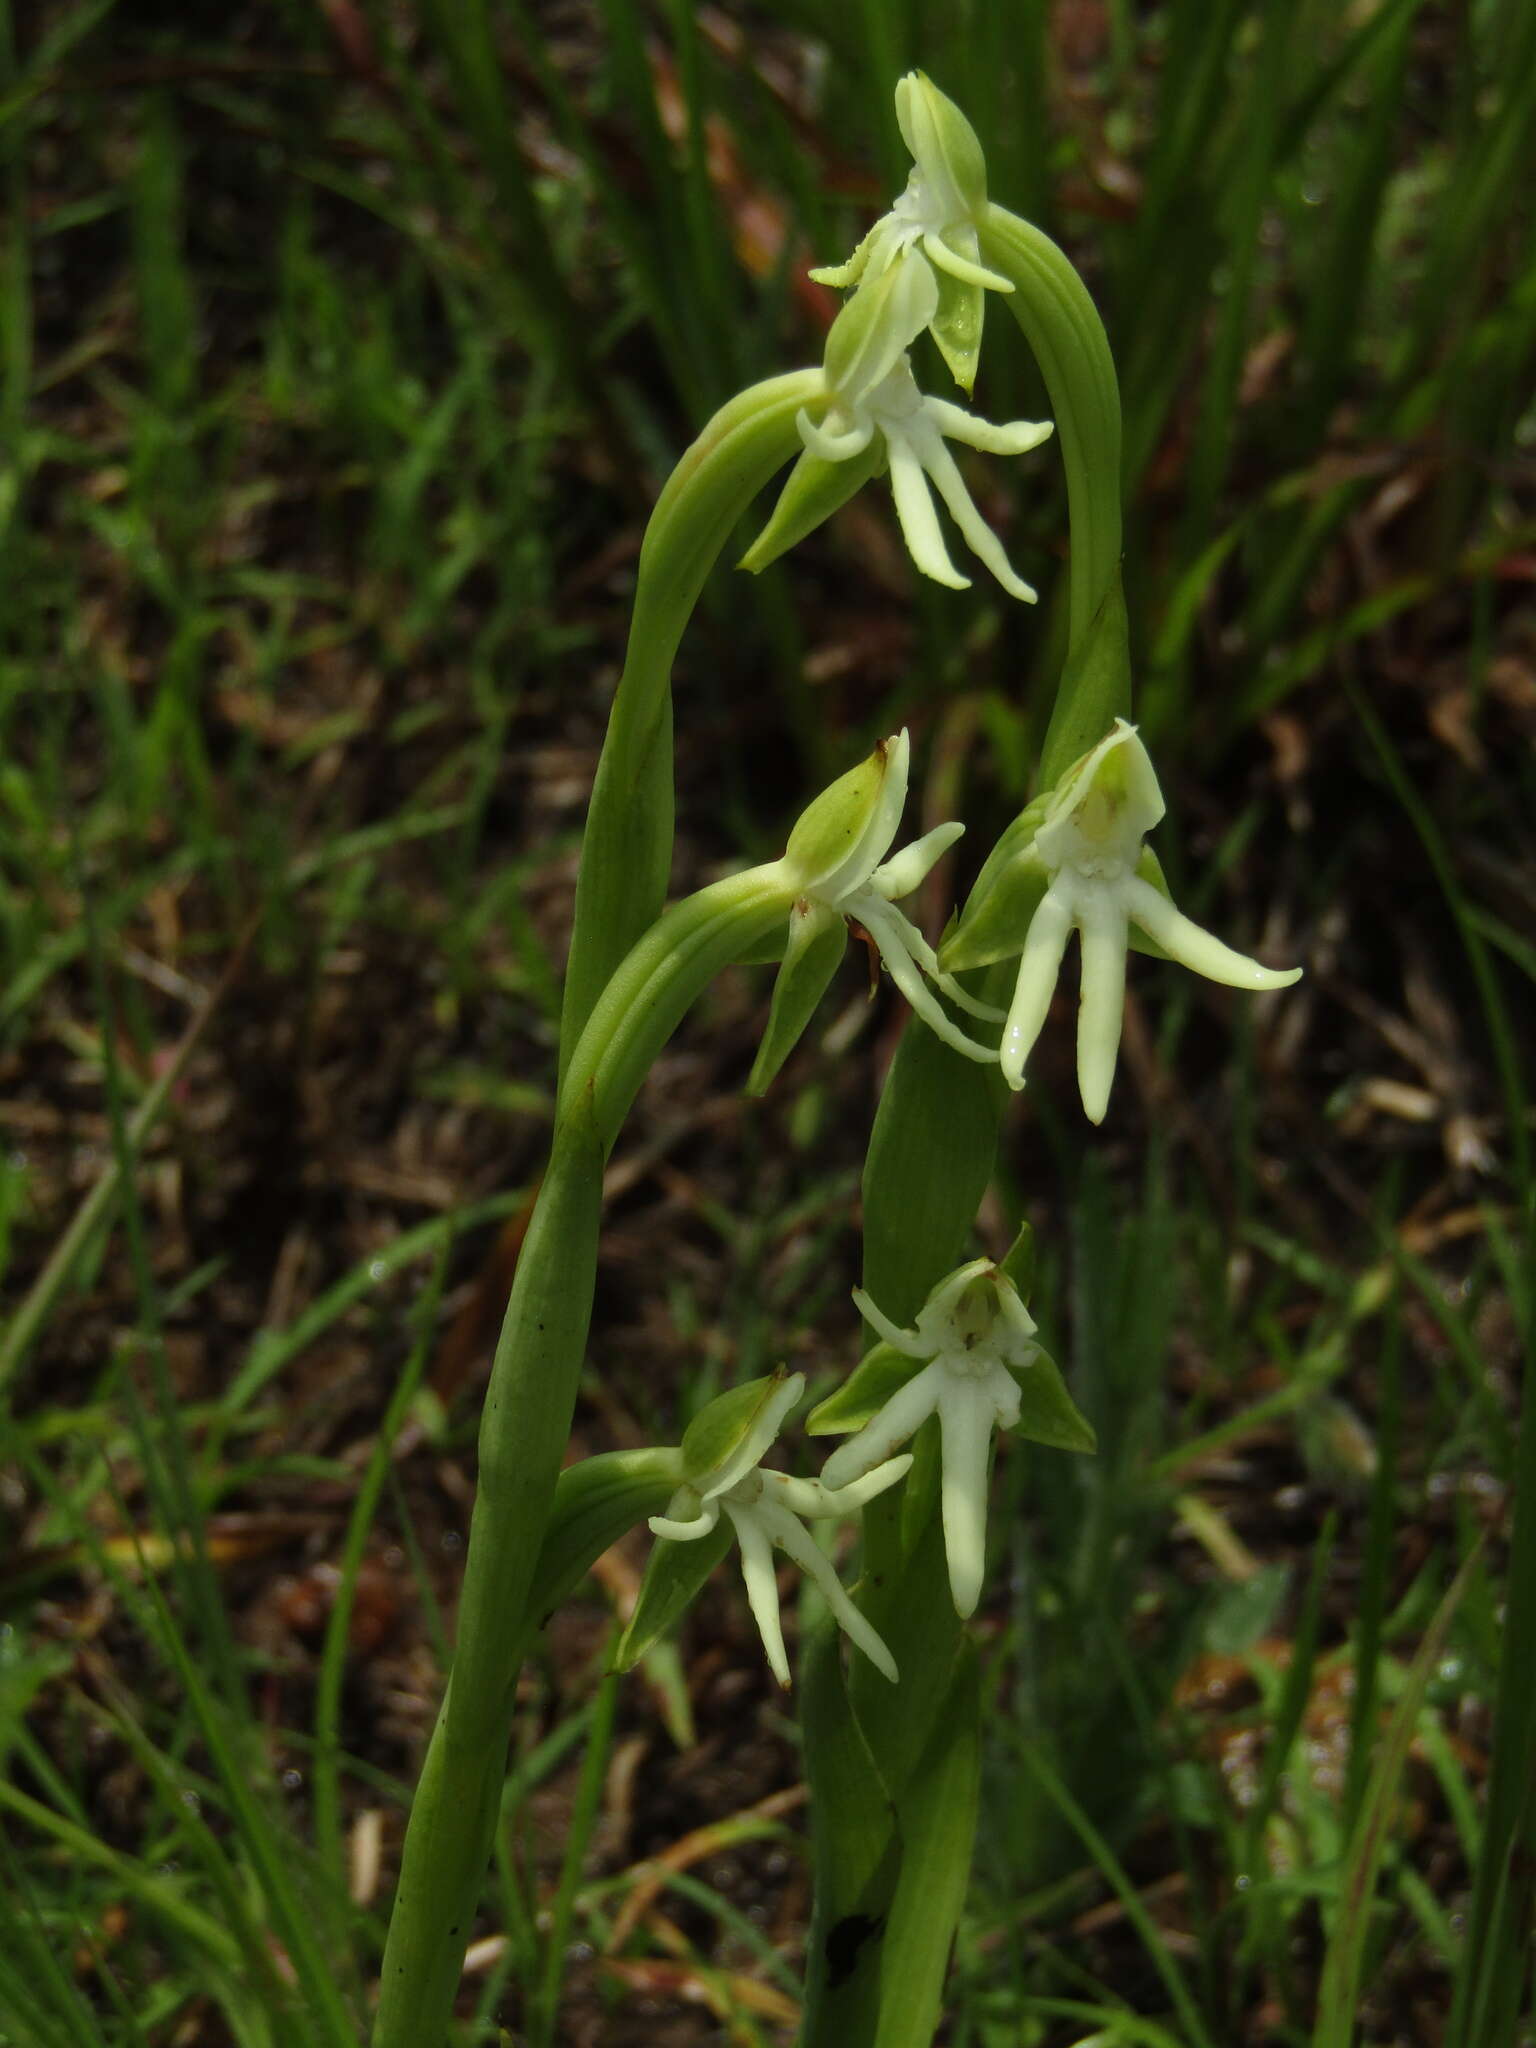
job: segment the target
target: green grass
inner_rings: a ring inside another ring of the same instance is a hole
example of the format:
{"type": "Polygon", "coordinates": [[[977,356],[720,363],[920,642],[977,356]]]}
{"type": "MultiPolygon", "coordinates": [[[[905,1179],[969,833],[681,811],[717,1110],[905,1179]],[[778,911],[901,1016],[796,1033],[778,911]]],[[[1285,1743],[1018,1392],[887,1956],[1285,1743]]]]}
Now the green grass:
{"type": "MultiPolygon", "coordinates": [[[[276,10],[238,41],[221,9],[164,20],[63,0],[0,27],[0,1287],[6,1489],[0,1496],[0,2044],[352,2041],[367,2005],[403,1804],[442,1654],[458,1510],[432,1473],[467,1470],[475,1401],[443,1340],[543,1163],[571,864],[647,501],[695,426],[740,383],[820,352],[800,266],[844,254],[900,164],[887,86],[921,62],[987,136],[994,195],[1035,215],[1082,262],[1115,344],[1126,398],[1128,582],[1144,718],[1170,771],[1169,869],[1197,914],[1312,956],[1310,1026],[1286,1044],[1144,963],[1135,1052],[1102,1155],[1043,1081],[1007,1147],[983,1226],[1036,1222],[1042,1322],[1101,1438],[1097,1461],[1003,1460],[979,1860],[952,1981],[955,2043],[1241,2041],[1391,2040],[1395,1999],[1428,1998],[1451,2048],[1522,2038],[1536,1810],[1524,1735],[1536,1713],[1536,1436],[1516,1381],[1532,1332],[1529,1062],[1521,1041],[1532,770],[1512,611],[1530,577],[1536,16],[1528,6],[1181,0],[1109,7],[1102,46],[1068,49],[1044,6],[784,6],[737,38],[721,14],[606,0],[576,34],[530,4],[276,10]],[[385,1552],[407,1642],[386,1692],[348,1637],[385,1552]],[[275,1575],[335,1570],[315,1640],[252,1625],[275,1575]],[[1424,1127],[1370,1107],[1382,1075],[1435,1098],[1424,1127]],[[384,1882],[349,1893],[370,1812],[385,1815],[384,1882]],[[1493,1160],[1445,1168],[1439,1135],[1466,1127],[1493,1160]],[[248,1518],[302,1520],[265,1566],[248,1518]]],[[[935,812],[1002,824],[1024,793],[1059,648],[1061,494],[1045,461],[987,501],[1046,598],[1038,613],[890,585],[878,492],[785,569],[713,585],[678,666],[688,872],[774,848],[799,791],[905,717],[929,740],[935,812]]],[[[840,981],[832,1053],[805,1053],[761,1108],[735,1105],[764,991],[746,975],[724,984],[627,1152],[583,1429],[665,1435],[723,1385],[789,1359],[826,1371],[851,1343],[860,1080],[879,1028],[840,981]]],[[[525,1705],[486,1920],[509,1944],[464,2005],[464,2040],[555,2039],[570,1944],[601,1945],[627,1891],[600,1856],[608,1758],[716,1713],[670,1666],[594,1710],[551,1648],[525,1705]],[[539,1798],[575,1800],[563,1857],[537,1854],[539,1798]]],[[[674,1874],[662,1910],[743,2040],[784,2038],[728,1984],[732,1970],[784,1989],[783,1949],[704,1867],[674,1874]]],[[[1008,418],[1039,403],[1011,323],[991,320],[979,407],[1008,418]]],[[[692,1652],[749,1670],[723,1596],[692,1652]]],[[[668,1959],[654,1918],[624,1960],[668,1959]]]]}

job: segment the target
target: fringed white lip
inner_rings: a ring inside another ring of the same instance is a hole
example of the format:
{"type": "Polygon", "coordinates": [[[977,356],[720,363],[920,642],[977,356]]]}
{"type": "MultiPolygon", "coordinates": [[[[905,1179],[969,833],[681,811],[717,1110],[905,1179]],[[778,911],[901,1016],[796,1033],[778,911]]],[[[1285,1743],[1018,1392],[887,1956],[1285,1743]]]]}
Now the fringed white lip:
{"type": "Polygon", "coordinates": [[[1211,981],[1249,991],[1278,989],[1299,980],[1302,969],[1273,970],[1231,948],[1184,914],[1139,870],[1146,833],[1163,817],[1164,803],[1150,758],[1133,725],[1118,719],[1113,730],[1069,773],[1050,802],[1033,848],[1050,875],[1046,891],[1028,927],[1000,1048],[1001,1069],[1011,1088],[1022,1087],[1024,1065],[1046,1019],[1068,938],[1075,928],[1081,935],[1082,970],[1077,1042],[1078,1081],[1085,1114],[1096,1125],[1106,1115],[1122,1028],[1126,954],[1132,925],[1154,940],[1171,958],[1211,981]]]}
{"type": "Polygon", "coordinates": [[[861,1289],[853,1294],[861,1313],[885,1341],[908,1357],[927,1361],[921,1371],[902,1385],[875,1417],[836,1450],[823,1468],[823,1483],[834,1490],[855,1484],[863,1473],[885,1469],[884,1462],[934,1414],[941,1427],[941,1509],[952,1598],[958,1615],[968,1619],[979,1601],[985,1566],[985,1531],[992,1430],[1013,1427],[1020,1415],[1021,1393],[1012,1371],[1026,1367],[1036,1355],[1035,1325],[1011,1283],[987,1260],[976,1260],[957,1270],[934,1290],[910,1332],[896,1327],[861,1289]]]}
{"type": "Polygon", "coordinates": [[[671,1508],[696,1503],[696,1511],[685,1518],[672,1512],[648,1519],[652,1534],[675,1543],[699,1540],[713,1532],[723,1511],[737,1536],[748,1600],[776,1680],[787,1689],[791,1681],[783,1633],[773,1552],[778,1547],[816,1584],[839,1626],[890,1682],[897,1679],[897,1667],[883,1639],[850,1599],[830,1562],[804,1524],[809,1519],[845,1519],[902,1478],[912,1462],[910,1455],[888,1459],[841,1489],[760,1469],[760,1462],[804,1388],[803,1375],[795,1374],[765,1407],[754,1428],[719,1469],[680,1491],[671,1508]]]}

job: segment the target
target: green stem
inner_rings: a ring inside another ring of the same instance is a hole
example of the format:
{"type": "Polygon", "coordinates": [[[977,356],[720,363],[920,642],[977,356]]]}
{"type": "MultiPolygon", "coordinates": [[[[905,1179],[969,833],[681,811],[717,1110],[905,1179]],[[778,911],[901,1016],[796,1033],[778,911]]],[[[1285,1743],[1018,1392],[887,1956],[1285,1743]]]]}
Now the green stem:
{"type": "Polygon", "coordinates": [[[677,463],[653,510],[642,547],[628,647],[590,800],[583,844],[561,1019],[562,1078],[609,977],[661,911],[670,878],[674,809],[670,675],[676,650],[711,568],[758,490],[799,450],[795,414],[824,392],[820,368],[785,374],[750,387],[720,409],[677,463]]]}
{"type": "Polygon", "coordinates": [[[538,1620],[539,1558],[550,1533],[561,1458],[568,1438],[593,1296],[604,1161],[639,1083],[688,1007],[723,965],[759,951],[787,918],[795,887],[781,864],[731,876],[668,910],[620,965],[577,1046],[562,1090],[550,1163],[524,1241],[488,1387],[479,1440],[479,1473],[461,1596],[453,1671],[412,1809],[382,1969],[374,2048],[429,2048],[443,2038],[495,1826],[514,1688],[528,1635],[538,1620]]]}
{"type": "Polygon", "coordinates": [[[1087,706],[1073,680],[1096,619],[1117,588],[1122,542],[1121,497],[1121,411],[1115,367],[1104,327],[1086,287],[1062,251],[1045,234],[994,203],[978,223],[981,261],[1009,279],[1015,288],[1006,300],[1038,362],[1048,390],[1065,471],[1070,523],[1068,657],[1043,750],[1040,781],[1047,788],[1102,734],[1112,717],[1129,714],[1129,666],[1125,663],[1125,702],[1104,716],[1100,705],[1087,706]]]}

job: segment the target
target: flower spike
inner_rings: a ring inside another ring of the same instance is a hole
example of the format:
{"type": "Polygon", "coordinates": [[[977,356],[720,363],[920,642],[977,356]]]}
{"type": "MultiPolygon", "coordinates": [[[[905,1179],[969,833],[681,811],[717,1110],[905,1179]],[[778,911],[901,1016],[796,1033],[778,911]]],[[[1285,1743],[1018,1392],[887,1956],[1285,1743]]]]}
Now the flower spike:
{"type": "MultiPolygon", "coordinates": [[[[739,1545],[748,1600],[776,1680],[787,1689],[790,1675],[783,1635],[773,1551],[779,1547],[817,1585],[840,1627],[888,1679],[895,1683],[898,1671],[884,1641],[850,1599],[832,1565],[803,1524],[807,1519],[844,1519],[899,1480],[911,1466],[910,1454],[865,1469],[842,1489],[760,1468],[760,1462],[804,1391],[803,1373],[752,1384],[720,1398],[699,1420],[723,1456],[677,1491],[666,1515],[649,1518],[651,1532],[669,1543],[687,1544],[713,1536],[723,1513],[739,1545]],[[750,1413],[744,1419],[739,1410],[744,1400],[750,1413]]],[[[696,1438],[697,1422],[684,1444],[685,1461],[696,1438]]]]}

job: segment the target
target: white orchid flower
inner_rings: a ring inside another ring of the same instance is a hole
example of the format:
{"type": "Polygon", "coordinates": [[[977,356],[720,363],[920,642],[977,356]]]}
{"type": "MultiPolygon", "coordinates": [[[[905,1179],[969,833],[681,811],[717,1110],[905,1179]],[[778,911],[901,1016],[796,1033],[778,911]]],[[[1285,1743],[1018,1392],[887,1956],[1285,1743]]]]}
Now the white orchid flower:
{"type": "Polygon", "coordinates": [[[996,1048],[971,1038],[948,1015],[935,989],[972,1015],[1000,1024],[1005,1012],[977,1000],[941,965],[934,949],[894,902],[917,888],[964,829],[957,821],[938,826],[893,856],[890,851],[906,803],[911,746],[905,729],[879,744],[867,759],[838,779],[807,808],[791,833],[783,863],[790,889],[789,927],[766,1028],[748,1084],[749,1093],[763,1094],[804,1031],[845,954],[850,920],[863,929],[910,1006],[943,1042],[970,1059],[989,1064],[997,1058],[996,1048]]]}
{"type": "Polygon", "coordinates": [[[918,246],[931,263],[960,282],[1010,293],[1012,282],[980,264],[976,217],[986,206],[985,167],[974,132],[953,104],[919,72],[900,79],[895,91],[895,111],[900,132],[914,161],[906,187],[843,265],[815,268],[809,274],[817,282],[842,290],[879,275],[908,250],[918,246]]]}
{"type": "Polygon", "coordinates": [[[981,341],[985,289],[1011,293],[1013,282],[980,264],[977,223],[987,207],[985,160],[974,130],[956,106],[918,71],[900,80],[894,94],[898,126],[914,161],[906,187],[887,212],[871,227],[847,263],[811,270],[813,280],[837,289],[857,288],[878,281],[892,265],[909,256],[926,260],[936,270],[934,308],[925,319],[958,383],[969,392],[973,387],[981,341]]]}
{"type": "Polygon", "coordinates": [[[942,1437],[941,1510],[952,1595],[958,1615],[969,1618],[978,1603],[984,1573],[989,1454],[993,1427],[1010,1428],[1019,1420],[1021,1393],[1014,1375],[1037,1359],[1036,1326],[1012,1282],[990,1260],[978,1259],[958,1269],[932,1291],[911,1332],[898,1329],[861,1289],[853,1297],[865,1319],[896,1352],[926,1363],[891,1395],[877,1414],[834,1452],[823,1469],[822,1482],[834,1491],[858,1483],[861,1474],[886,1469],[884,1462],[934,1414],[939,1418],[942,1437]]]}
{"type": "Polygon", "coordinates": [[[1133,726],[1119,718],[1111,732],[1070,771],[1047,802],[1031,852],[1049,879],[1029,925],[1000,1050],[1002,1071],[1013,1089],[1023,1086],[1023,1067],[1045,1021],[1068,938],[1075,927],[1082,935],[1082,961],[1078,1040],[1078,1078],[1084,1110],[1091,1122],[1101,1122],[1107,1107],[1121,1037],[1128,928],[1133,925],[1172,958],[1208,980],[1253,992],[1281,988],[1299,980],[1301,969],[1273,970],[1235,951],[1181,912],[1151,878],[1161,874],[1142,841],[1166,810],[1150,756],[1133,726]]]}
{"type": "Polygon", "coordinates": [[[1011,595],[1032,603],[1037,593],[1015,573],[997,537],[978,511],[946,442],[953,440],[992,454],[1017,455],[1039,446],[1053,431],[1051,422],[990,423],[945,400],[923,395],[914,378],[907,350],[938,309],[938,289],[928,263],[907,256],[849,301],[829,335],[825,359],[829,406],[819,422],[802,408],[796,420],[806,452],[831,465],[864,456],[876,439],[888,465],[897,515],[914,565],[932,579],[957,590],[970,587],[950,559],[929,489],[936,489],[970,548],[1011,595]]]}
{"type": "Polygon", "coordinates": [[[696,1541],[713,1533],[723,1512],[731,1523],[740,1549],[748,1600],[776,1680],[785,1689],[791,1684],[772,1552],[779,1547],[818,1586],[839,1626],[890,1682],[897,1681],[897,1666],[882,1638],[853,1604],[830,1562],[803,1523],[810,1519],[845,1519],[902,1478],[912,1462],[910,1455],[893,1458],[867,1469],[842,1489],[760,1468],[760,1463],[804,1390],[804,1374],[789,1375],[762,1405],[754,1423],[720,1465],[678,1492],[668,1515],[651,1517],[648,1525],[656,1536],[675,1542],[696,1541]],[[692,1506],[686,1517],[676,1511],[692,1506]]]}

